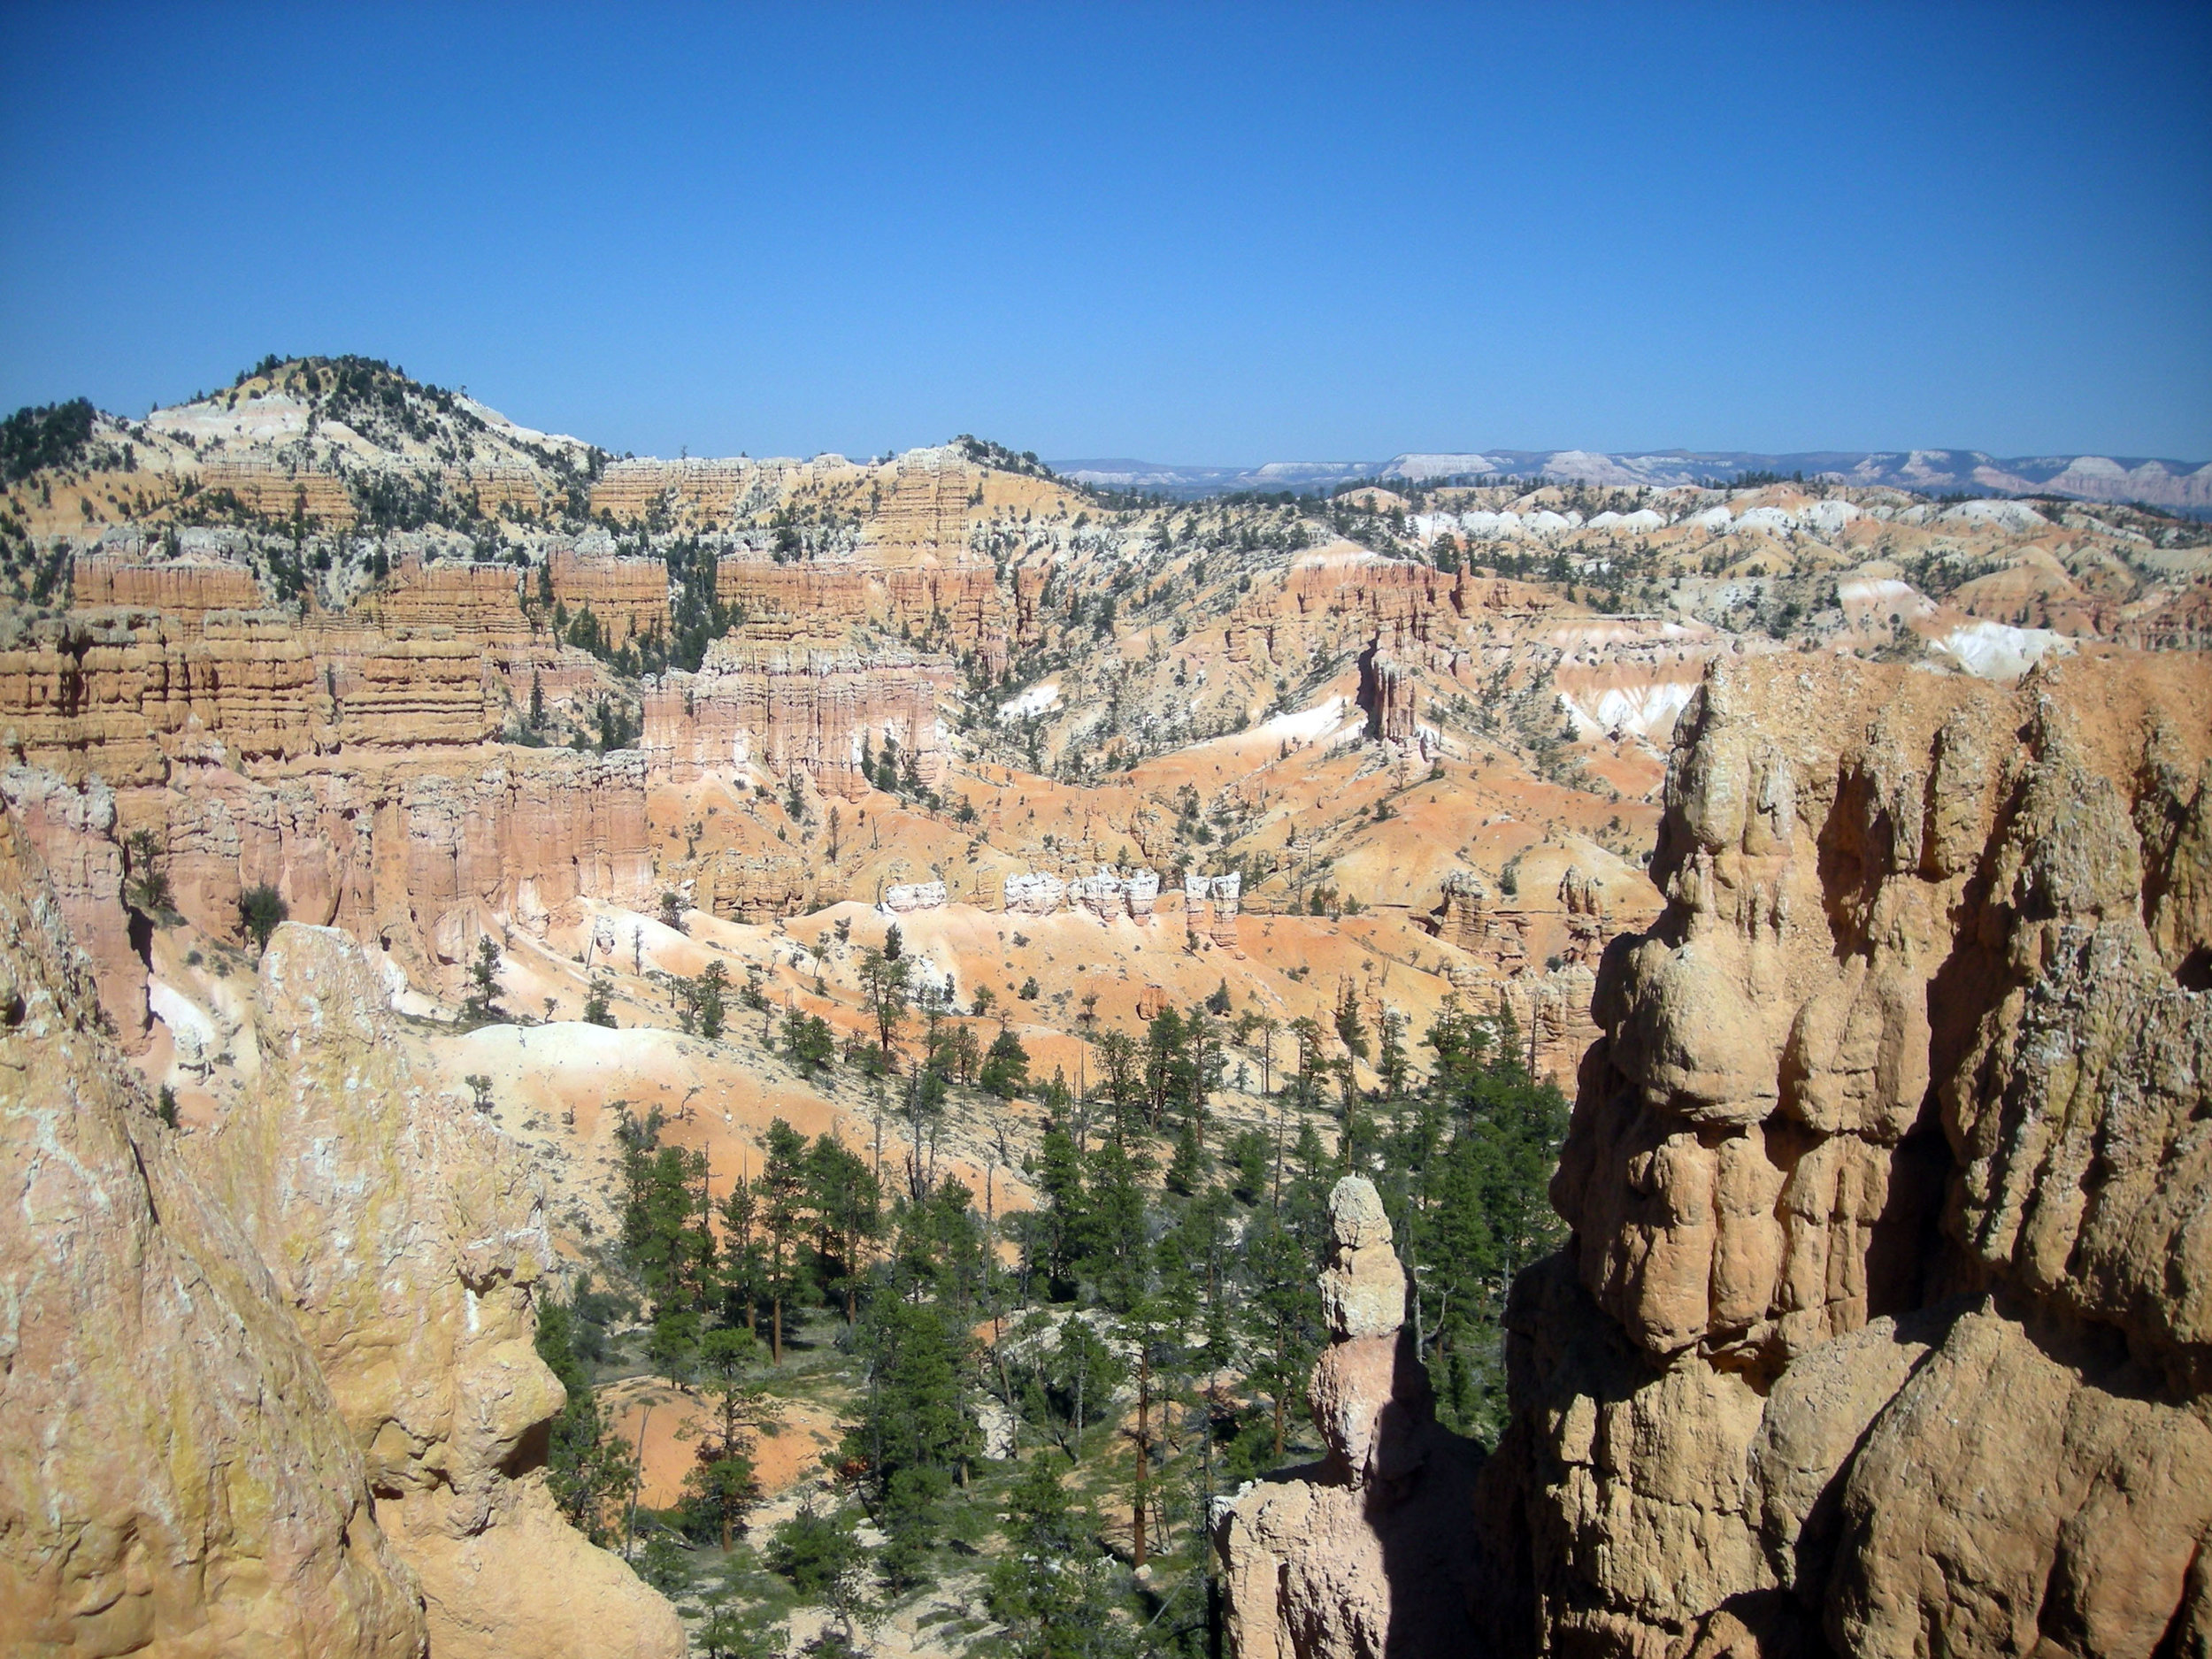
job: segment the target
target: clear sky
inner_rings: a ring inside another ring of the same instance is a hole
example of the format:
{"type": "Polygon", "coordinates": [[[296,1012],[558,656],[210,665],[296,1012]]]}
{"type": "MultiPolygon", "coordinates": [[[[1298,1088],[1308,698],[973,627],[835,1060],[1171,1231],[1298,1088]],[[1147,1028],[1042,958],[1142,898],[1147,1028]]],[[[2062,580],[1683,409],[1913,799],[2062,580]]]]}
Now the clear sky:
{"type": "Polygon", "coordinates": [[[1042,455],[1217,463],[1379,458],[1406,449],[1950,447],[2212,458],[2212,7],[1875,5],[1391,7],[437,8],[0,6],[0,407],[81,394],[129,414],[222,383],[264,352],[362,352],[470,391],[520,420],[640,453],[876,453],[972,431],[1042,455]]]}

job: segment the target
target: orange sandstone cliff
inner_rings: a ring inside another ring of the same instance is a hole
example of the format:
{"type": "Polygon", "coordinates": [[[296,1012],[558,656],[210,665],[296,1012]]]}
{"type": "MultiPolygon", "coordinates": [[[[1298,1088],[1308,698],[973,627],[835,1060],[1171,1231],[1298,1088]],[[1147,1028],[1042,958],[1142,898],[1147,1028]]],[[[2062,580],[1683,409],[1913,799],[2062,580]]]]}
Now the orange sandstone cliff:
{"type": "Polygon", "coordinates": [[[1770,661],[1717,668],[1679,727],[1655,870],[1670,902],[1649,933],[1615,941],[1598,979],[1597,1021],[1553,1199],[1574,1231],[1565,1249],[1517,1283],[1509,1319],[1514,1424],[1483,1475],[1489,1610],[1506,1652],[2134,1655],[2198,1651],[2211,1636],[2212,1234],[2201,1224],[2211,1184],[2212,675],[2200,657],[2070,664],[2011,688],[1905,670],[1770,661]]]}

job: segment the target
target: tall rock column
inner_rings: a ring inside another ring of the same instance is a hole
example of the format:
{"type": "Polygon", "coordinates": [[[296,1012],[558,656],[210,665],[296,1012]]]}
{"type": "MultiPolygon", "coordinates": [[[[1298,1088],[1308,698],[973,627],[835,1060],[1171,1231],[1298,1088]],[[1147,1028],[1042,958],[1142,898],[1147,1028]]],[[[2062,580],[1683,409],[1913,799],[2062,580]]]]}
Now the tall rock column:
{"type": "Polygon", "coordinates": [[[1603,1036],[1589,1048],[1551,1197],[1573,1232],[1564,1249],[1519,1276],[1506,1316],[1512,1421],[1481,1477],[1489,1608],[1509,1652],[1710,1659],[1717,1655],[2091,1655],[2139,1659],[2212,1647],[2212,1010],[2200,965],[2211,958],[2212,679],[2202,661],[2109,656],[2047,666],[2013,689],[1950,674],[1790,657],[1715,666],[1678,726],[1653,872],[1670,901],[1653,928],[1607,948],[1593,1004],[1603,1036]]]}
{"type": "Polygon", "coordinates": [[[1316,1364],[1308,1392],[1312,1417],[1328,1449],[1322,1463],[1248,1486],[1221,1509],[1215,1540],[1225,1569],[1229,1643],[1239,1659],[1395,1659],[1467,1655],[1477,1640],[1469,1597],[1474,1570],[1467,1515],[1479,1452],[1435,1423],[1432,1389],[1410,1333],[1402,1329],[1406,1283],[1379,1194],[1365,1177],[1346,1176],[1331,1193],[1331,1249],[1318,1284],[1332,1340],[1316,1364]]]}

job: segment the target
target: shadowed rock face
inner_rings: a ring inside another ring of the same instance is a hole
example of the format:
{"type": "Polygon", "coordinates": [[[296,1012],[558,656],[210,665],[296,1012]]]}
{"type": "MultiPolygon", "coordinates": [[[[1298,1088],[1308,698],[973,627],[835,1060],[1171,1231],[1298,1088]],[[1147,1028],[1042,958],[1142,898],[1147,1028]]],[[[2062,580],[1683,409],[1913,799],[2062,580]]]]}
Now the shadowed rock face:
{"type": "Polygon", "coordinates": [[[2212,672],[2200,658],[2074,662],[2008,690],[1947,676],[1788,659],[1715,671],[1679,726],[1655,871],[1670,904],[1650,933],[1615,942],[1598,977],[1597,1022],[1553,1200],[1574,1230],[1567,1248],[1517,1282],[1509,1320],[1514,1424],[1482,1477],[1486,1585],[1506,1650],[1572,1653],[2136,1654],[2197,1651],[2212,1634],[2212,1582],[2200,1553],[2212,1521],[2212,1233],[2202,1223],[2212,1179],[2212,1003],[2199,985],[2212,923],[2207,815],[2212,811],[2212,672]]]}
{"type": "Polygon", "coordinates": [[[1339,1181],[1331,1196],[1332,1245],[1320,1278],[1321,1301],[1333,1340],[1317,1362],[1309,1388],[1310,1409],[1329,1450],[1323,1464],[1248,1486],[1222,1508],[1215,1537],[1224,1566],[1228,1641],[1240,1659],[1300,1659],[1466,1653],[1476,1638],[1469,1604],[1474,1563],[1466,1514],[1478,1455],[1475,1447],[1436,1425],[1428,1376],[1404,1331],[1405,1273],[1392,1247],[1392,1229],[1376,1190],[1363,1176],[1339,1181]]]}
{"type": "Polygon", "coordinates": [[[91,971],[16,818],[0,813],[0,1648],[11,1653],[421,1655],[598,1655],[675,1659],[684,1637],[668,1604],[562,1521],[534,1469],[562,1389],[534,1352],[531,1291],[547,1247],[527,1171],[502,1139],[409,1073],[363,952],[342,933],[291,924],[279,930],[263,962],[257,1005],[264,1082],[219,1129],[179,1148],[104,1033],[91,971]]]}

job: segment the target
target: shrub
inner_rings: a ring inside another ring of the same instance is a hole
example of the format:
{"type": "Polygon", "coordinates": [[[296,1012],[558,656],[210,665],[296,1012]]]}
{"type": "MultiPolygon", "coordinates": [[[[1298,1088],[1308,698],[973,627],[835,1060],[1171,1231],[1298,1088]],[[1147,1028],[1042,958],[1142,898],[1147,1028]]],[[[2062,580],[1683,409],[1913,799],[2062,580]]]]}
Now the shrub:
{"type": "Polygon", "coordinates": [[[244,890],[237,901],[242,931],[253,941],[258,952],[265,952],[273,933],[288,918],[288,906],[275,887],[264,884],[244,890]]]}

